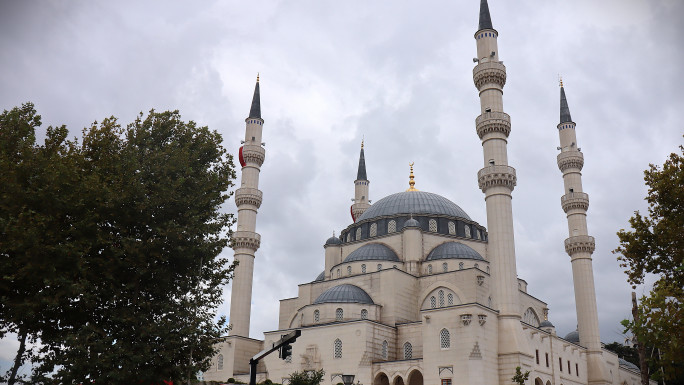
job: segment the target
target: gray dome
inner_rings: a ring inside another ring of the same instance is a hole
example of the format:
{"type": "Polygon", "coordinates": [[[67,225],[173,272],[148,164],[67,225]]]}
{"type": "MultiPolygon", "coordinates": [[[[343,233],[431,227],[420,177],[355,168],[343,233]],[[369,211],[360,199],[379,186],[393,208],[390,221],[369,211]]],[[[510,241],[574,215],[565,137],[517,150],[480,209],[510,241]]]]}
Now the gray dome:
{"type": "Polygon", "coordinates": [[[413,218],[411,218],[405,222],[403,226],[403,228],[412,227],[420,227],[420,223],[415,219],[413,218]]]}
{"type": "Polygon", "coordinates": [[[485,261],[485,259],[477,252],[468,246],[459,242],[447,242],[435,247],[428,255],[426,259],[427,261],[443,259],[472,259],[485,261]]]}
{"type": "Polygon", "coordinates": [[[322,271],[317,277],[314,281],[314,282],[319,281],[323,281],[325,277],[325,271],[322,271]]]}
{"type": "Polygon", "coordinates": [[[567,334],[564,338],[567,341],[574,343],[579,344],[580,340],[579,336],[579,332],[576,330],[567,334]]]}
{"type": "Polygon", "coordinates": [[[329,238],[328,239],[325,244],[326,246],[329,245],[339,245],[342,243],[340,239],[338,237],[334,236],[333,236],[329,238]]]}
{"type": "Polygon", "coordinates": [[[554,325],[550,322],[551,321],[545,320],[541,322],[539,326],[540,328],[543,327],[554,327],[554,325]]]}
{"type": "Polygon", "coordinates": [[[348,262],[372,260],[400,261],[396,254],[391,249],[384,245],[376,243],[370,243],[372,244],[367,244],[355,250],[346,257],[343,262],[348,262]]]}
{"type": "Polygon", "coordinates": [[[356,286],[348,284],[342,284],[328,289],[319,296],[314,302],[314,304],[333,303],[353,303],[372,304],[374,303],[369,295],[362,289],[356,286]]]}
{"type": "Polygon", "coordinates": [[[401,214],[420,214],[443,215],[462,218],[470,220],[470,217],[457,205],[446,198],[436,194],[422,191],[406,191],[387,196],[379,200],[364,212],[357,220],[357,222],[377,217],[386,216],[391,216],[401,214]]]}
{"type": "Polygon", "coordinates": [[[619,366],[628,368],[629,369],[639,372],[641,372],[640,371],[639,367],[632,363],[625,360],[621,358],[619,358],[619,366]]]}

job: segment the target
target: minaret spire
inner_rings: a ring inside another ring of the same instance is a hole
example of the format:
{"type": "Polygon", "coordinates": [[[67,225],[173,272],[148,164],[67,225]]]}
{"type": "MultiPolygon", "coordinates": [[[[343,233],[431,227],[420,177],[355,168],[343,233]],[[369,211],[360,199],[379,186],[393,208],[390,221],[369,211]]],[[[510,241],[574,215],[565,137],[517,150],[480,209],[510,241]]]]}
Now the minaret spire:
{"type": "Polygon", "coordinates": [[[561,78],[560,85],[560,123],[572,122],[571,116],[562,81],[561,78]]]}
{"type": "Polygon", "coordinates": [[[259,79],[259,75],[258,73],[255,87],[251,106],[249,116],[249,118],[261,118],[260,97],[259,79]]]}
{"type": "Polygon", "coordinates": [[[350,211],[352,218],[354,221],[366,211],[370,206],[370,202],[368,198],[369,194],[369,183],[366,170],[364,150],[364,142],[362,139],[357,176],[355,183],[355,197],[351,206],[350,211]]]}
{"type": "Polygon", "coordinates": [[[493,29],[491,18],[490,14],[487,0],[481,0],[480,8],[479,21],[479,26],[478,31],[486,29],[493,29]]]}
{"type": "Polygon", "coordinates": [[[367,180],[366,167],[365,163],[364,148],[364,143],[362,139],[358,168],[357,175],[357,180],[367,180]]]}

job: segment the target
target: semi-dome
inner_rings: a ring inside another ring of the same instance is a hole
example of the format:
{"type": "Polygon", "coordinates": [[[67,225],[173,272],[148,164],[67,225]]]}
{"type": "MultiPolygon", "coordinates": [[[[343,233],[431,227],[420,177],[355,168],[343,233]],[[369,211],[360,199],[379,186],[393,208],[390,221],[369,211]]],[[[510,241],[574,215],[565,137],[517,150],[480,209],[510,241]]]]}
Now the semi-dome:
{"type": "Polygon", "coordinates": [[[326,246],[331,245],[339,245],[342,243],[340,239],[337,237],[333,235],[332,237],[328,238],[325,244],[326,246]]]}
{"type": "Polygon", "coordinates": [[[435,247],[428,255],[426,259],[427,261],[443,259],[472,259],[486,261],[478,252],[466,245],[459,242],[447,242],[435,247]]]}
{"type": "Polygon", "coordinates": [[[325,277],[325,271],[322,271],[316,278],[314,281],[314,282],[319,281],[323,281],[325,277]]]}
{"type": "Polygon", "coordinates": [[[364,212],[357,220],[357,222],[372,218],[402,214],[416,214],[443,215],[471,220],[469,216],[457,205],[446,198],[436,194],[422,191],[406,191],[387,196],[379,200],[364,212]]]}
{"type": "Polygon", "coordinates": [[[420,223],[415,219],[413,218],[411,218],[405,222],[402,228],[415,227],[420,227],[420,223]]]}
{"type": "Polygon", "coordinates": [[[627,368],[635,371],[640,372],[640,370],[638,366],[621,358],[617,358],[619,359],[619,366],[627,368]]]}
{"type": "Polygon", "coordinates": [[[370,243],[372,244],[367,244],[357,249],[351,253],[344,259],[344,263],[357,261],[374,260],[400,261],[396,254],[388,247],[382,244],[376,243],[370,243]]]}
{"type": "Polygon", "coordinates": [[[566,341],[574,343],[579,344],[580,341],[578,329],[567,334],[564,338],[566,341]]]}
{"type": "Polygon", "coordinates": [[[370,296],[362,289],[357,286],[349,284],[342,284],[328,289],[319,296],[314,302],[314,304],[333,303],[351,303],[374,304],[370,296]]]}

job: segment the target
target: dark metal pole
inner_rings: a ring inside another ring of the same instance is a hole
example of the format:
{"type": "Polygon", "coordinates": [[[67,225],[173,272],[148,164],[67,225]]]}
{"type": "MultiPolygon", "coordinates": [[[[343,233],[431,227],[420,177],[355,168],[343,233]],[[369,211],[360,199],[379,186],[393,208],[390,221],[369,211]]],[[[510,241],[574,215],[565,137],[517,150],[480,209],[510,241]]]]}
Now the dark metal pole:
{"type": "Polygon", "coordinates": [[[258,360],[250,359],[249,363],[250,367],[250,378],[249,385],[256,385],[256,375],[258,360]]]}

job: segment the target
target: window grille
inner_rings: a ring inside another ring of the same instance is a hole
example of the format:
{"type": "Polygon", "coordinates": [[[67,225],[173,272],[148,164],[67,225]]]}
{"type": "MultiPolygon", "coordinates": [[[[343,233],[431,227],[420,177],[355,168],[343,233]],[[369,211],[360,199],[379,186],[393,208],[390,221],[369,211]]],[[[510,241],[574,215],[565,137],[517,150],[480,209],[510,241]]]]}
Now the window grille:
{"type": "Polygon", "coordinates": [[[469,225],[466,225],[464,228],[465,232],[465,236],[466,238],[470,238],[471,236],[471,230],[469,225]]]}
{"type": "Polygon", "coordinates": [[[456,230],[455,223],[450,221],[448,224],[448,230],[450,235],[454,235],[456,234],[456,230]]]}
{"type": "Polygon", "coordinates": [[[377,271],[383,270],[382,269],[382,264],[378,264],[377,267],[377,271]]]}
{"type": "Polygon", "coordinates": [[[454,298],[453,294],[449,293],[447,296],[447,303],[450,307],[451,306],[454,304],[454,298]]]}
{"type": "Polygon", "coordinates": [[[428,274],[432,274],[432,265],[428,265],[428,270],[427,268],[428,274]]]}
{"type": "Polygon", "coordinates": [[[450,347],[450,335],[449,331],[445,328],[440,331],[440,347],[443,349],[449,349],[450,347]]]}
{"type": "Polygon", "coordinates": [[[430,303],[432,309],[436,308],[436,298],[433,296],[430,297],[430,303]]]}
{"type": "Polygon", "coordinates": [[[364,320],[368,318],[368,311],[366,309],[362,309],[361,312],[361,319],[365,319],[364,320]]]}
{"type": "Polygon", "coordinates": [[[382,344],[382,357],[383,359],[387,359],[388,357],[388,343],[385,339],[382,344]]]}
{"type": "Polygon", "coordinates": [[[476,229],[475,234],[475,239],[479,239],[478,240],[481,238],[481,233],[479,229],[476,229]]]}
{"type": "Polygon", "coordinates": [[[390,220],[388,223],[388,228],[387,232],[390,233],[396,232],[396,221],[394,220],[390,220]]]}
{"type": "Polygon", "coordinates": [[[342,358],[342,343],[340,339],[336,339],[334,342],[334,358],[338,359],[342,358]]]}
{"type": "Polygon", "coordinates": [[[438,294],[439,300],[439,305],[440,307],[444,307],[444,292],[443,290],[439,290],[438,294]]]}
{"type": "Polygon", "coordinates": [[[412,359],[412,346],[410,342],[406,342],[404,345],[404,359],[412,359]]]}
{"type": "Polygon", "coordinates": [[[223,370],[224,364],[224,356],[221,354],[219,354],[217,360],[217,370],[223,370]]]}
{"type": "Polygon", "coordinates": [[[459,262],[459,268],[461,271],[464,267],[464,263],[463,262],[459,262]]]}
{"type": "Polygon", "coordinates": [[[434,219],[430,219],[429,222],[429,231],[432,232],[437,232],[437,221],[434,219]]]}
{"type": "Polygon", "coordinates": [[[448,263],[444,262],[442,265],[443,271],[444,272],[448,272],[448,263]]]}
{"type": "Polygon", "coordinates": [[[366,273],[366,265],[364,264],[362,264],[361,269],[362,269],[362,273],[366,273]]]}
{"type": "Polygon", "coordinates": [[[452,385],[452,380],[450,379],[441,379],[441,385],[452,385]]]}
{"type": "Polygon", "coordinates": [[[319,310],[315,310],[314,313],[314,322],[317,323],[320,321],[320,314],[319,310]]]}
{"type": "Polygon", "coordinates": [[[350,275],[352,274],[352,270],[351,266],[347,266],[347,274],[350,275]]]}
{"type": "Polygon", "coordinates": [[[343,319],[343,309],[341,308],[337,308],[336,311],[336,321],[342,321],[343,319]]]}
{"type": "Polygon", "coordinates": [[[341,277],[341,273],[340,269],[337,269],[337,278],[340,278],[341,277]]]}
{"type": "Polygon", "coordinates": [[[360,240],[361,238],[361,229],[360,227],[356,229],[356,235],[355,240],[360,240]]]}
{"type": "Polygon", "coordinates": [[[376,223],[372,223],[370,227],[370,237],[375,237],[377,234],[377,225],[376,223]]]}

